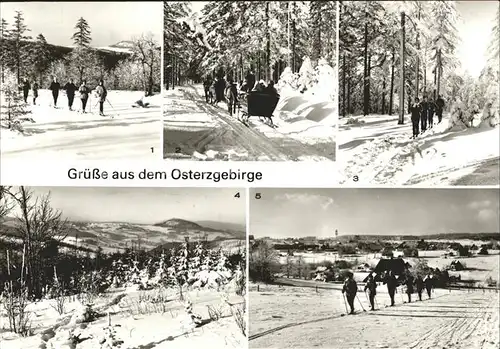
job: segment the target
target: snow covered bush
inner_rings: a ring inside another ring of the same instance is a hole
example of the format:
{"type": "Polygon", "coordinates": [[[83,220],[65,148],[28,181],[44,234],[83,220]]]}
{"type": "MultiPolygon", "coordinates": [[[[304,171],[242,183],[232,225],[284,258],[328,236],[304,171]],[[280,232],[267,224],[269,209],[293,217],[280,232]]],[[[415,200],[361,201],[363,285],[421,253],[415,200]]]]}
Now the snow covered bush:
{"type": "Polygon", "coordinates": [[[311,94],[318,98],[322,100],[327,100],[334,101],[335,97],[337,94],[337,77],[335,72],[333,68],[329,65],[325,59],[320,59],[316,68],[314,72],[315,77],[314,78],[315,84],[312,85],[311,90],[311,94]]]}
{"type": "Polygon", "coordinates": [[[26,120],[25,116],[31,113],[26,107],[22,94],[16,81],[13,76],[8,76],[3,84],[1,84],[0,113],[0,126],[23,133],[22,122],[26,120]]]}
{"type": "Polygon", "coordinates": [[[110,316],[108,314],[108,324],[109,325],[104,328],[105,333],[104,336],[99,343],[101,349],[106,349],[121,348],[122,344],[124,344],[123,340],[119,339],[116,333],[116,327],[120,327],[120,325],[112,325],[110,316]]]}
{"type": "Polygon", "coordinates": [[[305,57],[304,61],[299,71],[298,82],[299,91],[302,93],[308,90],[314,86],[317,82],[317,78],[316,73],[312,65],[311,61],[309,57],[305,57]]]}
{"type": "Polygon", "coordinates": [[[242,333],[246,338],[246,302],[242,302],[242,303],[236,305],[232,305],[231,308],[232,315],[235,322],[242,333]]]}
{"type": "Polygon", "coordinates": [[[25,336],[31,335],[31,321],[27,310],[28,302],[28,290],[22,283],[20,289],[14,289],[12,282],[5,284],[5,289],[3,293],[1,302],[3,305],[6,312],[9,323],[9,331],[25,336]]]}

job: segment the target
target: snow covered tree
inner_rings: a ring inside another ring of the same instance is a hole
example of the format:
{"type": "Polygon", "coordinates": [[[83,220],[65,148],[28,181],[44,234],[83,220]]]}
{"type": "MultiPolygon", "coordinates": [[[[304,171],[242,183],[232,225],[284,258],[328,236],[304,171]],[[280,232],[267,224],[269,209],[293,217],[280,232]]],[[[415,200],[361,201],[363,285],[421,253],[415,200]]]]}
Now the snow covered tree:
{"type": "Polygon", "coordinates": [[[50,49],[48,44],[43,34],[39,34],[36,39],[31,55],[33,57],[32,61],[33,69],[34,74],[39,78],[40,85],[43,85],[43,77],[49,67],[51,62],[50,57],[50,49]]]}
{"type": "Polygon", "coordinates": [[[8,42],[9,34],[8,25],[7,21],[3,18],[1,18],[0,27],[0,55],[1,83],[4,83],[5,79],[5,71],[8,65],[7,64],[9,48],[9,40],[8,42]]]}
{"type": "Polygon", "coordinates": [[[146,96],[149,96],[153,94],[153,87],[155,83],[159,84],[159,76],[161,61],[161,53],[160,46],[155,41],[150,33],[146,35],[143,35],[137,39],[133,40],[133,57],[132,59],[139,63],[142,68],[142,76],[144,91],[146,96]]]}
{"type": "Polygon", "coordinates": [[[22,92],[20,92],[18,83],[16,81],[13,75],[10,74],[1,85],[0,118],[1,126],[13,130],[23,132],[22,123],[23,117],[31,113],[26,107],[23,98],[22,92]]]}
{"type": "Polygon", "coordinates": [[[80,84],[84,79],[84,75],[86,71],[95,68],[90,65],[96,60],[93,54],[91,47],[90,49],[91,37],[91,30],[89,25],[87,21],[82,17],[80,17],[77,22],[75,26],[75,31],[71,37],[74,43],[75,47],[70,55],[70,60],[73,66],[79,74],[80,84]]]}
{"type": "Polygon", "coordinates": [[[28,50],[25,49],[27,44],[26,41],[32,38],[28,35],[25,34],[30,31],[24,21],[23,13],[20,11],[16,11],[16,14],[14,18],[14,22],[10,31],[8,31],[7,39],[10,40],[10,51],[7,56],[7,64],[16,72],[17,82],[21,82],[21,71],[25,68],[25,64],[28,59],[28,50]]]}

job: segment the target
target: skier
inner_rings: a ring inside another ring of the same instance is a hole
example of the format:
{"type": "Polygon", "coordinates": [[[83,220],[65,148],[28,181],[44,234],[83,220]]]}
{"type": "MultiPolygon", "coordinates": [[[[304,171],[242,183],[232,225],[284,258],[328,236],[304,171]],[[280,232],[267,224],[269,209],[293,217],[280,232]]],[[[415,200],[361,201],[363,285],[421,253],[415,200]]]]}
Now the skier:
{"type": "Polygon", "coordinates": [[[343,295],[345,292],[347,300],[347,301],[351,310],[349,314],[354,314],[354,300],[356,296],[357,292],[357,284],[354,279],[352,273],[349,273],[344,283],[342,291],[343,295]]]}
{"type": "Polygon", "coordinates": [[[435,111],[436,108],[435,101],[431,99],[428,103],[428,124],[429,128],[433,128],[434,123],[433,122],[433,118],[435,111]]]}
{"type": "Polygon", "coordinates": [[[37,82],[35,81],[32,86],[33,94],[33,105],[36,105],[36,100],[38,96],[38,94],[39,86],[37,82]]]}
{"type": "Polygon", "coordinates": [[[413,129],[413,137],[411,138],[416,138],[419,134],[419,126],[421,110],[421,106],[419,103],[419,99],[415,97],[415,102],[411,107],[411,118],[413,129]]]}
{"type": "Polygon", "coordinates": [[[408,298],[408,303],[411,303],[411,296],[414,290],[414,279],[412,275],[408,272],[404,284],[406,287],[406,291],[408,298]]]}
{"type": "Polygon", "coordinates": [[[104,112],[103,109],[104,103],[106,100],[107,95],[107,91],[105,87],[102,78],[100,81],[99,79],[99,84],[96,89],[96,94],[99,100],[99,114],[100,116],[104,116],[104,112]]]}
{"type": "Polygon", "coordinates": [[[421,105],[421,115],[420,119],[421,125],[421,131],[422,133],[426,131],[427,129],[427,122],[428,118],[429,104],[427,100],[427,96],[424,96],[421,105]]]}
{"type": "Polygon", "coordinates": [[[387,286],[388,291],[391,301],[391,306],[395,305],[394,297],[397,286],[397,280],[395,276],[394,275],[393,271],[388,272],[390,273],[386,273],[386,275],[384,279],[384,283],[388,285],[387,286]]]}
{"type": "Polygon", "coordinates": [[[82,103],[82,113],[86,113],[85,109],[86,109],[87,102],[89,97],[90,90],[87,86],[86,84],[86,80],[83,80],[83,81],[79,89],[80,98],[82,103]]]}
{"type": "Polygon", "coordinates": [[[442,119],[443,110],[445,105],[445,102],[443,98],[439,95],[437,100],[436,101],[436,113],[438,117],[438,123],[441,123],[442,119]]]}
{"type": "Polygon", "coordinates": [[[75,93],[75,92],[77,89],[76,85],[74,83],[72,77],[69,82],[64,85],[64,90],[66,90],[66,94],[67,94],[69,110],[72,111],[72,107],[74,99],[75,93]]]}
{"type": "Polygon", "coordinates": [[[207,75],[203,83],[205,95],[206,102],[209,103],[210,99],[210,88],[213,82],[212,79],[213,78],[209,75],[207,75]]]}
{"type": "Polygon", "coordinates": [[[22,87],[23,91],[24,102],[27,103],[28,103],[27,101],[30,88],[31,88],[30,83],[29,83],[27,78],[24,78],[23,85],[22,87]]]}
{"type": "Polygon", "coordinates": [[[371,310],[375,310],[374,307],[374,300],[376,295],[376,291],[377,285],[372,274],[371,273],[368,277],[368,279],[364,289],[364,291],[368,290],[369,301],[371,306],[371,310]]]}
{"type": "Polygon", "coordinates": [[[424,287],[424,282],[421,276],[419,274],[415,280],[415,284],[418,296],[420,301],[422,301],[422,294],[424,287]]]}
{"type": "Polygon", "coordinates": [[[61,83],[57,82],[57,79],[54,75],[53,80],[49,88],[52,92],[53,99],[54,103],[54,108],[58,107],[57,106],[57,101],[59,93],[60,88],[60,84],[61,83]]]}
{"type": "Polygon", "coordinates": [[[231,115],[235,114],[238,103],[238,97],[237,86],[235,82],[234,82],[232,78],[231,77],[228,81],[228,85],[226,88],[226,98],[228,106],[228,110],[230,114],[231,115]]]}
{"type": "Polygon", "coordinates": [[[432,290],[433,284],[433,279],[431,273],[430,275],[429,273],[423,281],[425,285],[425,286],[428,296],[429,300],[431,297],[432,290]]]}

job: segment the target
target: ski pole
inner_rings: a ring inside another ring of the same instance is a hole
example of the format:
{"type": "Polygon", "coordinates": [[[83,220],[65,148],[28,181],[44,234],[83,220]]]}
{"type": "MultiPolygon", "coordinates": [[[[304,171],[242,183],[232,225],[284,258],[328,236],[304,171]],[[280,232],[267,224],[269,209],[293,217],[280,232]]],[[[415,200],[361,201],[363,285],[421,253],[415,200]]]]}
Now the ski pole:
{"type": "Polygon", "coordinates": [[[346,300],[345,295],[346,294],[342,293],[345,307],[346,311],[346,315],[347,314],[349,313],[346,300]]]}
{"type": "Polygon", "coordinates": [[[366,311],[361,302],[358,296],[357,295],[356,293],[356,297],[363,311],[366,312],[366,311]]]}

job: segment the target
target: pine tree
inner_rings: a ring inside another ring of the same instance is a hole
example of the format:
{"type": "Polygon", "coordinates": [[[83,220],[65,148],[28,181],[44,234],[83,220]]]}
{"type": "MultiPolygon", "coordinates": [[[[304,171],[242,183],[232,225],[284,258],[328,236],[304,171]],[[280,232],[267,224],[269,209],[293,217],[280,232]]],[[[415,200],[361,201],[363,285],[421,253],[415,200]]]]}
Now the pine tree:
{"type": "Polygon", "coordinates": [[[29,53],[25,50],[26,46],[26,41],[31,39],[31,37],[25,34],[31,30],[25,25],[24,20],[23,13],[20,11],[16,11],[12,28],[8,33],[8,38],[12,43],[10,55],[8,57],[7,61],[12,67],[16,72],[17,80],[18,84],[21,80],[20,76],[26,62],[28,58],[29,53]]]}
{"type": "Polygon", "coordinates": [[[39,77],[39,81],[41,86],[43,85],[43,74],[47,71],[49,67],[51,62],[50,55],[50,48],[43,34],[38,34],[32,53],[33,60],[32,62],[35,75],[39,77]]]}
{"type": "Polygon", "coordinates": [[[6,118],[2,117],[1,122],[6,124],[6,128],[23,132],[22,124],[22,117],[23,117],[31,113],[26,107],[22,94],[19,90],[17,82],[9,75],[1,85],[2,105],[0,106],[3,115],[6,115],[6,118]]]}
{"type": "Polygon", "coordinates": [[[92,51],[90,47],[91,40],[91,31],[90,27],[85,19],[81,17],[77,22],[75,26],[75,31],[71,38],[73,40],[75,47],[70,55],[70,60],[72,64],[78,73],[79,77],[80,83],[84,80],[84,74],[87,70],[92,68],[91,63],[95,63],[95,56],[92,51]]]}
{"type": "Polygon", "coordinates": [[[10,51],[8,38],[10,37],[8,28],[8,24],[5,19],[1,18],[0,31],[0,55],[1,83],[5,83],[5,71],[7,68],[8,52],[10,51]]]}

